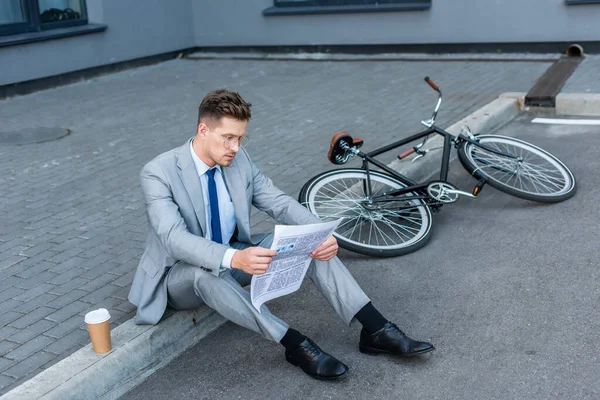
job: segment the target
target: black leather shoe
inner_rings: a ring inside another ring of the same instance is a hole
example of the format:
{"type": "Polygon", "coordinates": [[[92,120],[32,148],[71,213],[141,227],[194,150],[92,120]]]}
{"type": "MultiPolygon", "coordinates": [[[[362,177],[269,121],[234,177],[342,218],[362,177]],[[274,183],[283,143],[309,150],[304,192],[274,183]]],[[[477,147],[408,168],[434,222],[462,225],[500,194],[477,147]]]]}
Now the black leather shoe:
{"type": "Polygon", "coordinates": [[[346,373],[348,369],[346,365],[327,353],[323,351],[313,342],[307,338],[296,349],[290,352],[286,351],[285,356],[287,361],[294,365],[299,367],[307,374],[312,377],[317,379],[328,380],[337,379],[346,373]]]}
{"type": "Polygon", "coordinates": [[[435,349],[431,343],[416,341],[408,337],[393,323],[387,322],[383,328],[373,334],[371,334],[363,328],[360,336],[359,349],[361,353],[374,354],[385,353],[400,356],[412,356],[427,353],[435,349]]]}

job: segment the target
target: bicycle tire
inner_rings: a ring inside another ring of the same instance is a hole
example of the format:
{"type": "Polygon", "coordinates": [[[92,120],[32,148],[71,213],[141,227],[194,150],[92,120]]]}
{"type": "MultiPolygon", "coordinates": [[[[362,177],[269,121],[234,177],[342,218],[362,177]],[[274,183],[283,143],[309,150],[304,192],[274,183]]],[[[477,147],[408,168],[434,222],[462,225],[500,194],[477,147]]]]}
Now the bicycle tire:
{"type": "Polygon", "coordinates": [[[510,195],[528,200],[546,203],[554,203],[563,201],[573,196],[577,189],[575,177],[568,167],[554,155],[534,145],[519,139],[498,135],[476,135],[479,142],[492,149],[518,156],[519,160],[499,155],[465,141],[458,148],[459,159],[464,168],[478,179],[484,179],[492,186],[510,195]]]}
{"type": "MultiPolygon", "coordinates": [[[[299,202],[324,221],[345,217],[333,234],[341,247],[354,252],[370,256],[389,257],[407,254],[418,250],[428,242],[432,235],[433,219],[429,206],[421,199],[406,199],[383,203],[378,206],[371,205],[369,210],[363,202],[366,198],[364,187],[367,175],[366,171],[358,168],[345,168],[324,172],[312,178],[304,184],[299,195],[299,202]],[[401,203],[403,208],[393,208],[401,203]]],[[[369,175],[373,188],[373,194],[383,193],[387,189],[406,188],[409,184],[389,175],[376,171],[370,171],[369,175]]]]}

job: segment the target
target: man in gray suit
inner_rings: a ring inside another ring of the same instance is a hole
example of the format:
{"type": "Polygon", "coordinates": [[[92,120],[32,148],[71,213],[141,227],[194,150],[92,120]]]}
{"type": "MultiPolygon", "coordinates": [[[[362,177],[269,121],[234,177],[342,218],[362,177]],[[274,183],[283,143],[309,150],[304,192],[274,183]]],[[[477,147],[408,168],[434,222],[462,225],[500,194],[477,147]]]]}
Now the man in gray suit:
{"type": "MultiPolygon", "coordinates": [[[[346,373],[347,366],[321,349],[312,341],[274,315],[262,304],[260,313],[252,306],[248,291],[242,288],[250,283],[252,275],[264,273],[276,252],[270,249],[272,234],[250,235],[250,221],[251,204],[286,225],[319,223],[319,219],[292,198],[281,191],[253,164],[242,144],[246,138],[246,129],[251,116],[250,105],[237,93],[222,89],[208,93],[200,104],[196,135],[180,147],[159,155],[142,168],[141,181],[147,212],[149,232],[146,245],[132,284],[129,300],[137,306],[136,324],[157,324],[169,305],[177,310],[192,309],[204,303],[229,320],[284,345],[286,360],[299,367],[310,376],[320,379],[336,379],[346,373]]],[[[331,236],[312,253],[313,260],[307,274],[346,325],[356,318],[363,326],[358,349],[364,353],[385,353],[402,356],[419,355],[435,349],[431,344],[410,339],[379,313],[336,255],[338,247],[335,237],[331,236]]]]}

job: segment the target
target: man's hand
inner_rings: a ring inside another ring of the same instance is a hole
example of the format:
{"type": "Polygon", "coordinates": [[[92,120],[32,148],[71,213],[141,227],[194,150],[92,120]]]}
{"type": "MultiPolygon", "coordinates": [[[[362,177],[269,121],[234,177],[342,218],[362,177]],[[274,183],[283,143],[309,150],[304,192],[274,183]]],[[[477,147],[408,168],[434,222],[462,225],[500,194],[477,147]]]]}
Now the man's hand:
{"type": "Polygon", "coordinates": [[[249,274],[264,274],[268,268],[273,258],[278,253],[274,250],[268,249],[261,247],[250,247],[243,250],[239,250],[235,252],[230,263],[232,268],[240,269],[249,274]]]}
{"type": "Polygon", "coordinates": [[[337,241],[334,236],[329,236],[326,240],[311,253],[310,256],[315,259],[321,261],[327,261],[336,256],[338,251],[338,246],[337,241]]]}

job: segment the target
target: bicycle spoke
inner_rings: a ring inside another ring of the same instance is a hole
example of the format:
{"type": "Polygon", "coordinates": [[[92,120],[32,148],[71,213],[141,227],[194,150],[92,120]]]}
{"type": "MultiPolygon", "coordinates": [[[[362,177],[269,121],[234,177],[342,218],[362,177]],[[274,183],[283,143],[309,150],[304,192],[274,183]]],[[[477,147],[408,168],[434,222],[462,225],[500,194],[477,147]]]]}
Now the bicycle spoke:
{"type": "Polygon", "coordinates": [[[552,156],[540,149],[527,143],[515,139],[492,135],[480,137],[480,142],[486,149],[471,144],[466,145],[468,156],[475,168],[491,179],[507,187],[512,188],[524,193],[543,196],[556,196],[561,193],[570,190],[572,182],[570,172],[558,161],[552,156]],[[507,155],[497,154],[490,150],[497,151],[507,155]]]}

